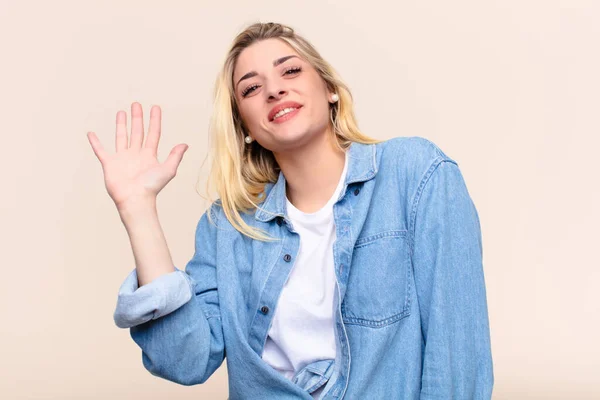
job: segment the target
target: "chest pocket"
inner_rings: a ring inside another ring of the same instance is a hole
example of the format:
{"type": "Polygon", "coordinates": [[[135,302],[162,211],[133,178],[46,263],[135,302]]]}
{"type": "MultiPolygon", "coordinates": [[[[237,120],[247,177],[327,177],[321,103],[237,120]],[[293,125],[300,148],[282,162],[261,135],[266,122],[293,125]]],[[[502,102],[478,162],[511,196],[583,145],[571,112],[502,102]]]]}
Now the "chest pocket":
{"type": "Polygon", "coordinates": [[[405,230],[390,230],[358,239],[353,250],[352,263],[349,273],[346,293],[342,305],[342,315],[344,323],[360,325],[377,328],[389,325],[409,315],[410,309],[411,270],[408,244],[405,230]]]}

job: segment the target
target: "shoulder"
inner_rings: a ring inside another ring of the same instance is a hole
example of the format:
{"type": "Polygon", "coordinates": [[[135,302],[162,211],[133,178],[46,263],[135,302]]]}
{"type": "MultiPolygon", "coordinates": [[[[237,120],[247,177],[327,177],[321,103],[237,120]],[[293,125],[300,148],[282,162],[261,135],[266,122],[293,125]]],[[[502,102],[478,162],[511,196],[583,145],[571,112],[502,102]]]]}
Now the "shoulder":
{"type": "Polygon", "coordinates": [[[423,137],[415,136],[408,136],[404,137],[400,136],[386,140],[377,144],[379,171],[384,173],[394,171],[392,172],[407,181],[418,182],[424,178],[440,164],[445,161],[458,165],[456,161],[444,152],[437,144],[430,140],[423,137]]]}
{"type": "Polygon", "coordinates": [[[202,213],[197,223],[196,228],[196,237],[199,238],[215,235],[218,227],[223,224],[224,214],[223,209],[220,197],[219,199],[212,201],[209,205],[202,213]]]}
{"type": "Polygon", "coordinates": [[[449,156],[434,142],[426,138],[418,136],[399,136],[384,141],[378,144],[382,159],[383,160],[390,158],[397,161],[399,165],[416,165],[422,163],[426,164],[440,159],[457,163],[449,156]]]}
{"type": "MultiPolygon", "coordinates": [[[[235,227],[230,220],[224,208],[222,199],[219,197],[211,203],[202,214],[197,229],[197,235],[219,236],[221,232],[226,234],[230,238],[232,233],[236,236],[240,235],[243,236],[235,227]]],[[[256,223],[254,216],[254,211],[250,212],[239,212],[239,215],[243,222],[247,225],[253,227],[256,223]]]]}
{"type": "Polygon", "coordinates": [[[406,205],[409,209],[417,200],[424,186],[438,166],[444,163],[454,164],[458,166],[457,162],[431,140],[417,136],[395,137],[377,144],[378,171],[377,175],[379,180],[393,187],[403,194],[404,199],[408,202],[406,205]]]}

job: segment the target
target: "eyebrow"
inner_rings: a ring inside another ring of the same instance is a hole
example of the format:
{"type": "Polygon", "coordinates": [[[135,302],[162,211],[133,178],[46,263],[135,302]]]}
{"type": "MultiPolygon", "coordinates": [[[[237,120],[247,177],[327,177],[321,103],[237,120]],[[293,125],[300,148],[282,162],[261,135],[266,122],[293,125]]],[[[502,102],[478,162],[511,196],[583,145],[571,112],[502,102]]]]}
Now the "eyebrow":
{"type": "MultiPolygon", "coordinates": [[[[289,59],[294,57],[299,58],[295,55],[289,55],[277,59],[273,61],[273,67],[275,67],[281,64],[289,59]]],[[[248,79],[257,75],[259,74],[255,71],[251,71],[246,74],[239,79],[236,85],[236,88],[242,80],[248,79]]]]}

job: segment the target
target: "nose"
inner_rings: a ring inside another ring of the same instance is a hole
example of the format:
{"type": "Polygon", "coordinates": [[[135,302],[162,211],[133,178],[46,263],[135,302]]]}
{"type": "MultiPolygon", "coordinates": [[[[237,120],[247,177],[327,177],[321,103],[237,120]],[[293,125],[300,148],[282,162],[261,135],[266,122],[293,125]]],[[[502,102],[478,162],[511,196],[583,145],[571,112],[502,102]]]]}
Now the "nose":
{"type": "Polygon", "coordinates": [[[267,88],[266,92],[268,96],[268,102],[277,101],[283,97],[288,93],[285,89],[282,89],[279,83],[273,83],[267,88]]]}
{"type": "Polygon", "coordinates": [[[269,93],[268,100],[269,101],[276,101],[280,99],[285,96],[286,92],[285,90],[280,90],[277,92],[273,93],[269,93]]]}

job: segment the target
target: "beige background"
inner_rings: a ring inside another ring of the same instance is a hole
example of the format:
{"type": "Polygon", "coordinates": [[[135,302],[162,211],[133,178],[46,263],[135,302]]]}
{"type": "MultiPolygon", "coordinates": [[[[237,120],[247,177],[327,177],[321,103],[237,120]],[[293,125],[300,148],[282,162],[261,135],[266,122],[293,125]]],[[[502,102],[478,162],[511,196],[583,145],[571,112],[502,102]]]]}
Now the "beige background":
{"type": "Polygon", "coordinates": [[[288,23],[314,43],[354,90],[358,120],[365,133],[380,138],[415,135],[430,138],[459,163],[481,217],[496,385],[493,399],[600,399],[600,309],[598,300],[600,201],[598,152],[600,127],[600,3],[591,0],[399,1],[386,3],[356,1],[216,1],[175,2],[141,1],[1,1],[0,5],[1,209],[2,277],[1,281],[0,396],[4,399],[225,399],[228,391],[225,365],[205,385],[185,387],[154,377],[143,368],[140,348],[111,320],[119,285],[134,265],[128,238],[103,184],[101,168],[87,140],[86,131],[95,131],[107,148],[114,152],[114,114],[137,100],[143,103],[147,127],[150,105],[157,104],[163,108],[163,136],[158,154],[161,162],[176,143],[190,144],[176,177],[159,196],[159,213],[175,263],[182,268],[192,255],[195,225],[206,205],[194,190],[197,178],[203,181],[212,84],[230,41],[247,23],[277,21],[288,23]]]}

